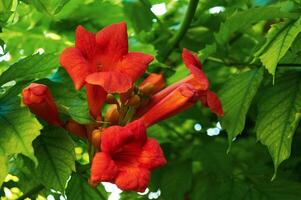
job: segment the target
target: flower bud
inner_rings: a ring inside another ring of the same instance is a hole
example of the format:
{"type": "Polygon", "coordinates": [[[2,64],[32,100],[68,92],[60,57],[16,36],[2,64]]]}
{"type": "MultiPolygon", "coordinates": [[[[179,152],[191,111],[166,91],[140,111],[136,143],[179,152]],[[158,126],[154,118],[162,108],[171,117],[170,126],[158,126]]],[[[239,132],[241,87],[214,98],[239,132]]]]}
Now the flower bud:
{"type": "Polygon", "coordinates": [[[154,85],[151,83],[147,83],[145,84],[141,87],[140,88],[143,93],[144,94],[149,96],[154,93],[154,85]]]}
{"type": "Polygon", "coordinates": [[[85,138],[87,137],[87,133],[86,129],[84,125],[79,124],[73,120],[69,120],[65,125],[64,127],[65,129],[66,130],[71,133],[80,137],[85,138]]]}
{"type": "Polygon", "coordinates": [[[102,131],[98,129],[96,129],[92,131],[92,141],[91,141],[93,145],[96,149],[100,149],[100,144],[102,131]]]}
{"type": "Polygon", "coordinates": [[[166,84],[165,82],[162,74],[151,73],[140,85],[140,89],[147,95],[151,95],[158,92],[164,88],[166,84]]]}
{"type": "Polygon", "coordinates": [[[54,102],[51,94],[46,85],[34,83],[31,83],[28,87],[24,88],[22,92],[23,102],[25,105],[29,107],[30,111],[38,116],[47,122],[52,125],[59,125],[59,127],[62,123],[59,117],[58,113],[57,108],[54,102]]]}
{"type": "Polygon", "coordinates": [[[127,103],[127,105],[132,106],[138,106],[140,102],[140,97],[137,95],[135,95],[131,97],[127,103]]]}
{"type": "Polygon", "coordinates": [[[119,116],[120,116],[116,105],[111,105],[108,109],[105,115],[105,120],[111,123],[110,124],[110,125],[114,125],[118,124],[119,120],[119,116]]]}

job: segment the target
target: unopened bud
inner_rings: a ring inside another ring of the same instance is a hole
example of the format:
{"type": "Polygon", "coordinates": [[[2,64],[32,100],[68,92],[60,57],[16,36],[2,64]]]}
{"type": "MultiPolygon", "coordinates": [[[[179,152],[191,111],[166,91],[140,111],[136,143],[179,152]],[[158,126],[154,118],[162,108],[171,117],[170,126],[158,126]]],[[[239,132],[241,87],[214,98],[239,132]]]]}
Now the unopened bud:
{"type": "Polygon", "coordinates": [[[142,90],[143,94],[148,95],[152,95],[154,92],[154,85],[150,83],[147,83],[141,87],[141,92],[142,90]]]}
{"type": "Polygon", "coordinates": [[[162,74],[151,73],[139,86],[140,88],[145,94],[150,95],[158,92],[164,88],[166,84],[165,82],[162,74]]]}
{"type": "Polygon", "coordinates": [[[23,103],[27,106],[29,107],[30,111],[41,118],[49,123],[49,124],[61,126],[62,124],[61,119],[60,121],[57,109],[57,108],[54,102],[51,94],[47,86],[42,84],[32,83],[28,86],[29,87],[24,88],[22,92],[23,103]]]}
{"type": "Polygon", "coordinates": [[[110,125],[114,125],[118,124],[119,120],[119,113],[116,105],[111,105],[108,109],[105,115],[105,120],[108,122],[110,122],[110,125]]]}
{"type": "Polygon", "coordinates": [[[66,130],[71,133],[80,137],[85,138],[87,137],[86,133],[86,129],[84,125],[79,124],[76,122],[72,120],[69,120],[64,127],[65,129],[66,130]]]}
{"type": "Polygon", "coordinates": [[[132,96],[129,100],[128,99],[127,105],[131,106],[135,106],[139,105],[140,101],[140,97],[137,95],[132,96]]]}
{"type": "Polygon", "coordinates": [[[92,143],[95,148],[98,149],[100,148],[100,144],[102,131],[98,129],[94,129],[96,130],[93,130],[92,135],[92,143]]]}
{"type": "Polygon", "coordinates": [[[118,103],[115,97],[113,96],[115,95],[109,94],[108,94],[106,98],[106,102],[109,104],[117,104],[118,103]]]}

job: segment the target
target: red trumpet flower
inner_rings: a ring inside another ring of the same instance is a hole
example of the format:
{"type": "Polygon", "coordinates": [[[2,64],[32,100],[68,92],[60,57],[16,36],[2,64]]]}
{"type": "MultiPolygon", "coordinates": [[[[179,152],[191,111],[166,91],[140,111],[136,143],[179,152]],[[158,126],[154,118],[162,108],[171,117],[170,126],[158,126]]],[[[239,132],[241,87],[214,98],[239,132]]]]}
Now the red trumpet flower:
{"type": "Polygon", "coordinates": [[[119,126],[112,126],[104,130],[104,131],[101,137],[101,152],[96,154],[93,160],[91,170],[91,181],[94,183],[105,181],[115,183],[121,190],[132,190],[142,192],[146,189],[150,179],[150,171],[166,164],[166,160],[158,143],[155,139],[147,139],[146,128],[142,122],[137,120],[123,127],[119,126]]]}
{"type": "Polygon", "coordinates": [[[197,92],[197,96],[204,106],[209,107],[212,112],[220,116],[224,115],[221,103],[217,95],[213,92],[209,90],[209,82],[206,76],[202,70],[201,71],[202,66],[196,54],[190,52],[186,49],[183,49],[182,57],[185,65],[190,70],[191,74],[187,77],[156,93],[150,100],[149,104],[145,107],[141,108],[137,111],[139,116],[140,116],[155,105],[159,103],[164,98],[175,90],[181,85],[185,83],[191,85],[197,92]]]}
{"type": "Polygon", "coordinates": [[[87,31],[82,26],[78,26],[76,30],[76,38],[75,47],[65,49],[60,56],[60,63],[67,71],[74,83],[76,89],[80,89],[83,85],[87,85],[87,91],[88,101],[91,113],[95,118],[99,116],[100,109],[104,103],[104,99],[96,99],[93,97],[102,97],[106,96],[105,92],[110,93],[119,92],[117,93],[125,92],[132,86],[133,82],[139,78],[145,71],[149,63],[153,60],[153,56],[138,52],[128,52],[128,38],[126,24],[127,23],[124,22],[110,25],[95,34],[87,31]]]}
{"type": "Polygon", "coordinates": [[[23,102],[25,105],[29,107],[30,111],[38,116],[50,124],[55,125],[62,125],[62,123],[59,117],[58,113],[57,108],[54,102],[51,94],[46,85],[34,83],[31,83],[28,87],[24,88],[22,92],[23,102]]]}
{"type": "Polygon", "coordinates": [[[98,85],[104,88],[106,92],[110,93],[117,92],[126,92],[131,87],[133,82],[139,78],[145,71],[149,63],[153,60],[153,56],[138,52],[132,52],[128,53],[128,38],[126,24],[127,23],[123,22],[118,24],[113,24],[104,28],[96,34],[89,32],[80,25],[76,30],[76,42],[74,48],[66,48],[61,55],[60,60],[61,65],[66,69],[74,82],[76,89],[80,89],[84,84],[88,83],[94,85],[98,85]]]}

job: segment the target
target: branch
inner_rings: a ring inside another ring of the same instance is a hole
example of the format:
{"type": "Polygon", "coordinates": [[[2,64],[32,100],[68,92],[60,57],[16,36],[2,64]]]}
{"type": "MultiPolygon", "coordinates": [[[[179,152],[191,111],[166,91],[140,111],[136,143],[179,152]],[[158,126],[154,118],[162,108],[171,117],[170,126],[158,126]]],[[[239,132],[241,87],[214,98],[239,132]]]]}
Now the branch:
{"type": "Polygon", "coordinates": [[[40,185],[38,185],[35,187],[31,189],[27,192],[22,195],[22,196],[17,199],[18,200],[23,200],[30,197],[35,194],[40,192],[40,191],[44,189],[44,187],[41,183],[40,185]]]}
{"type": "Polygon", "coordinates": [[[190,0],[189,3],[185,16],[180,26],[180,28],[178,32],[173,36],[167,45],[167,47],[163,53],[162,56],[162,62],[166,61],[166,60],[170,55],[172,51],[178,44],[184,36],[186,33],[191,23],[195,13],[199,0],[190,0]]]}
{"type": "MultiPolygon", "coordinates": [[[[259,67],[263,66],[261,64],[251,63],[246,63],[230,62],[226,62],[218,58],[213,57],[209,57],[205,60],[209,61],[222,64],[228,66],[248,66],[259,67]]],[[[281,67],[299,68],[300,70],[301,64],[297,63],[296,64],[294,63],[280,63],[276,66],[281,67]]]]}

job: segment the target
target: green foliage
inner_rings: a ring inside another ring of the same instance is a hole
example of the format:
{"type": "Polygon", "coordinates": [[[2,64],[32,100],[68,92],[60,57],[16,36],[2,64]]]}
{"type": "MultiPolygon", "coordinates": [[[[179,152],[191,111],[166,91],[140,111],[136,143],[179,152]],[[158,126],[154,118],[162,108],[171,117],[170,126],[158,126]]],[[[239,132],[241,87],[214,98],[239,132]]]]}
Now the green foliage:
{"type": "Polygon", "coordinates": [[[225,114],[221,120],[222,124],[222,127],[226,129],[228,134],[229,145],[231,145],[233,139],[244,130],[245,124],[246,116],[252,101],[261,83],[263,76],[263,69],[254,69],[237,75],[229,80],[223,87],[220,91],[220,95],[223,107],[225,114]]]}
{"type": "Polygon", "coordinates": [[[37,169],[37,175],[44,186],[49,189],[53,189],[64,193],[66,183],[68,179],[71,174],[71,172],[75,170],[75,163],[74,144],[70,137],[61,129],[53,127],[44,127],[42,133],[34,142],[35,154],[39,163],[37,169]]]}
{"type": "Polygon", "coordinates": [[[181,200],[185,194],[189,189],[191,187],[192,175],[192,166],[191,162],[187,161],[185,162],[176,163],[172,163],[168,166],[166,166],[164,170],[162,170],[156,174],[154,174],[155,178],[154,176],[155,181],[159,181],[155,184],[158,188],[155,189],[161,189],[163,198],[169,199],[170,198],[176,200],[181,200]]]}
{"type": "Polygon", "coordinates": [[[274,76],[277,65],[277,64],[281,59],[287,52],[290,47],[297,36],[301,31],[301,18],[299,18],[296,22],[292,23],[287,23],[275,25],[273,28],[271,28],[267,36],[267,44],[263,46],[263,50],[259,50],[265,52],[260,56],[260,60],[270,73],[274,76]]]}
{"type": "Polygon", "coordinates": [[[268,158],[263,148],[259,148],[253,140],[240,141],[235,145],[230,153],[226,155],[227,141],[220,139],[202,138],[201,144],[194,146],[193,155],[194,160],[201,162],[201,168],[195,177],[193,189],[191,193],[192,200],[206,199],[211,200],[220,199],[224,200],[229,199],[265,199],[270,200],[279,199],[287,199],[298,200],[300,193],[300,183],[295,181],[289,180],[284,176],[272,182],[266,178],[269,169],[266,161],[268,158]]]}
{"type": "Polygon", "coordinates": [[[60,11],[61,11],[65,4],[69,2],[71,0],[31,0],[33,1],[28,1],[28,3],[31,3],[37,10],[46,14],[50,16],[52,16],[56,14],[60,11]]]}
{"type": "Polygon", "coordinates": [[[248,28],[255,23],[264,20],[274,19],[279,18],[290,17],[297,16],[283,11],[280,8],[276,7],[262,7],[260,8],[255,8],[244,11],[238,12],[229,17],[225,22],[221,24],[219,32],[214,36],[219,44],[223,44],[227,42],[231,35],[233,33],[237,31],[243,31],[247,28],[248,28]]]}
{"type": "Polygon", "coordinates": [[[62,68],[60,68],[53,76],[51,81],[47,80],[43,80],[42,83],[46,84],[50,89],[54,98],[59,106],[60,106],[59,109],[64,113],[68,115],[73,119],[78,122],[82,124],[87,124],[92,121],[92,119],[90,115],[87,103],[86,96],[84,92],[79,92],[74,89],[73,83],[69,78],[67,72],[62,68]]]}
{"type": "Polygon", "coordinates": [[[37,54],[23,59],[9,67],[9,69],[4,72],[0,77],[0,85],[2,85],[12,80],[17,81],[32,80],[45,77],[49,75],[53,72],[54,69],[58,67],[58,60],[57,55],[51,54],[47,54],[39,55],[37,54]]]}
{"type": "Polygon", "coordinates": [[[269,86],[265,88],[260,100],[258,104],[258,116],[256,122],[256,129],[257,137],[261,142],[267,146],[272,157],[275,167],[275,174],[280,163],[289,157],[291,152],[291,145],[294,133],[298,125],[300,119],[301,99],[300,91],[301,89],[300,74],[295,74],[291,75],[286,75],[279,79],[274,86],[269,86]]]}
{"type": "Polygon", "coordinates": [[[68,186],[66,190],[66,195],[68,199],[77,200],[89,200],[93,199],[106,200],[106,199],[103,194],[102,194],[95,188],[93,188],[87,184],[86,180],[81,177],[80,176],[80,175],[74,173],[71,178],[68,184],[68,186]]]}
{"type": "Polygon", "coordinates": [[[152,192],[161,191],[159,199],[224,200],[256,199],[277,200],[300,200],[301,172],[301,128],[299,122],[301,114],[301,78],[300,74],[301,60],[301,1],[249,0],[217,0],[213,1],[199,0],[171,1],[159,0],[1,0],[0,6],[0,185],[0,197],[5,199],[7,188],[13,192],[13,200],[25,193],[32,199],[47,197],[50,193],[56,199],[60,199],[60,191],[63,197],[74,200],[97,199],[109,198],[101,185],[95,188],[89,185],[90,169],[89,154],[93,154],[94,149],[87,145],[88,141],[76,136],[71,136],[64,130],[67,121],[71,119],[81,124],[100,123],[106,127],[106,123],[96,121],[91,118],[88,107],[85,88],[76,91],[68,73],[58,64],[59,56],[63,49],[74,45],[75,30],[78,25],[82,25],[91,32],[97,32],[107,25],[127,21],[129,40],[129,51],[138,51],[147,53],[157,58],[147,69],[147,74],[154,72],[163,74],[168,86],[186,77],[189,73],[181,58],[182,47],[197,52],[202,62],[204,71],[210,82],[210,89],[219,95],[223,105],[224,116],[218,118],[199,103],[188,110],[172,118],[156,124],[148,128],[148,136],[159,140],[168,162],[166,166],[153,171],[148,193],[143,195],[132,192],[123,192],[120,199],[150,199],[152,192]],[[62,127],[49,127],[41,122],[23,106],[20,100],[20,92],[31,82],[43,83],[49,87],[63,123],[62,127]],[[194,15],[184,31],[180,29],[190,1],[198,4],[194,15]],[[151,9],[156,4],[160,4],[168,10],[164,15],[156,15],[158,10],[151,9]],[[183,37],[175,37],[180,31],[185,33],[183,37]],[[273,82],[265,69],[276,78],[273,82]],[[215,136],[209,137],[210,131],[214,130],[215,136]],[[167,47],[171,49],[170,54],[165,52],[167,47]],[[274,172],[276,178],[270,182],[274,172]],[[217,122],[221,122],[221,128],[217,126],[217,122]],[[22,192],[14,192],[18,187],[22,192]]]}
{"type": "Polygon", "coordinates": [[[151,5],[148,0],[122,0],[124,6],[123,6],[125,14],[129,19],[135,31],[138,33],[141,31],[149,31],[152,27],[152,21],[154,18],[154,14],[150,11],[151,5]]]}
{"type": "Polygon", "coordinates": [[[1,160],[5,163],[0,176],[3,182],[3,176],[7,174],[6,165],[8,156],[15,154],[20,153],[29,157],[35,160],[34,153],[32,145],[32,141],[38,136],[42,127],[33,115],[29,112],[27,108],[20,107],[20,100],[17,95],[20,91],[21,88],[19,84],[14,87],[9,89],[4,95],[0,96],[0,113],[1,135],[0,140],[1,160]]]}

